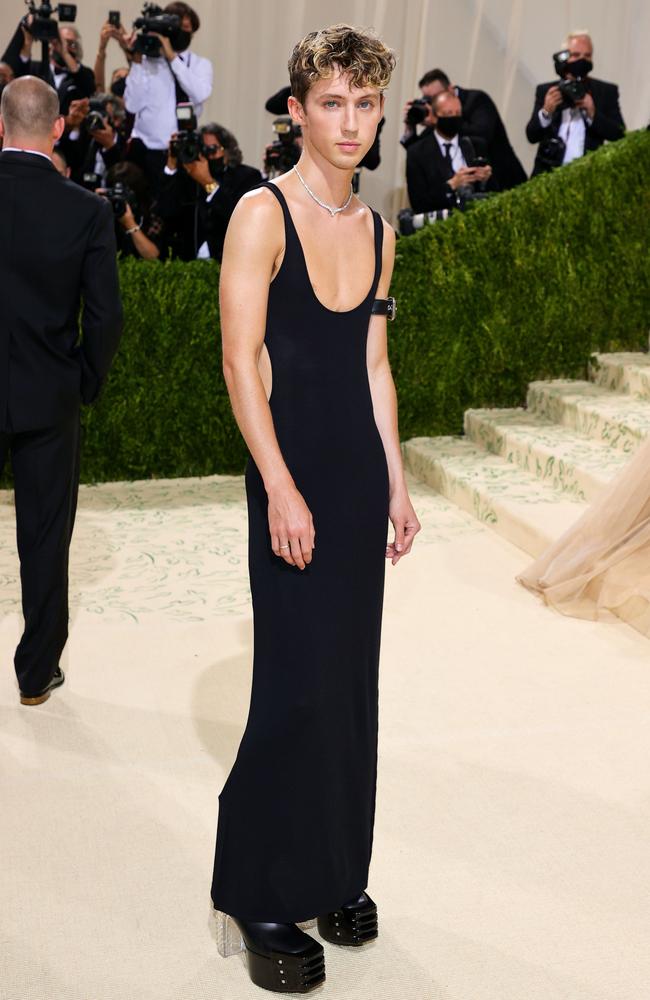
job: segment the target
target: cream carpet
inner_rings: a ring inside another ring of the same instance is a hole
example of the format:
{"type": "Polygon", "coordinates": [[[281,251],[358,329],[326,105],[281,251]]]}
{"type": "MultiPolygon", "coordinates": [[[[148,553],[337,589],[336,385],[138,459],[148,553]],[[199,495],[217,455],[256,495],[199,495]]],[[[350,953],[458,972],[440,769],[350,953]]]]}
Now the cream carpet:
{"type": "MultiPolygon", "coordinates": [[[[412,555],[387,573],[382,662],[378,808],[370,891],[380,905],[380,939],[358,952],[326,946],[327,982],[313,995],[338,1000],[641,1000],[649,993],[650,827],[650,662],[648,642],[623,624],[605,625],[567,620],[547,610],[512,581],[528,558],[427,488],[413,483],[414,501],[424,526],[412,555]]],[[[268,995],[252,986],[239,956],[224,960],[216,953],[209,892],[219,791],[234,758],[248,708],[252,629],[247,590],[244,485],[238,477],[83,487],[73,549],[71,638],[63,663],[68,682],[42,708],[19,707],[11,659],[20,625],[11,497],[0,497],[1,647],[5,666],[0,677],[0,997],[4,1000],[241,1000],[268,995]]]]}

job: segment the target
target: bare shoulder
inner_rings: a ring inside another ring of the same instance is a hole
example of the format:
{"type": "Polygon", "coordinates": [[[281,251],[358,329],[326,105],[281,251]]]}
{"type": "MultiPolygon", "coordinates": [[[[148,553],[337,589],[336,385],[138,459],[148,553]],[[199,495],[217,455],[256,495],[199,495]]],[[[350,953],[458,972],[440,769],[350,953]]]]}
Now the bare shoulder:
{"type": "Polygon", "coordinates": [[[282,222],[282,210],[277,198],[265,187],[260,187],[247,192],[239,199],[230,220],[240,227],[248,226],[261,227],[264,231],[278,227],[278,222],[282,222]]]}
{"type": "Polygon", "coordinates": [[[231,259],[244,255],[252,260],[260,261],[267,258],[272,262],[284,246],[284,223],[282,209],[276,197],[266,188],[256,188],[244,194],[239,200],[232,214],[228,227],[224,249],[224,259],[231,259]]]}
{"type": "Polygon", "coordinates": [[[396,242],[396,233],[394,228],[384,217],[380,215],[383,227],[383,252],[385,257],[387,252],[394,254],[396,242]]]}

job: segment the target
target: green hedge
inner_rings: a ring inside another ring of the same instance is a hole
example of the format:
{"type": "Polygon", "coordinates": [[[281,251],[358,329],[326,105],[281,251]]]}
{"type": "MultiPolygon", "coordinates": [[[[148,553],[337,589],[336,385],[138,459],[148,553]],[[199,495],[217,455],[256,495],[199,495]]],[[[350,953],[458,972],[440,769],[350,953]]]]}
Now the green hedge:
{"type": "MultiPolygon", "coordinates": [[[[472,406],[521,404],[529,380],[548,377],[584,377],[591,351],[646,348],[650,313],[649,221],[650,215],[650,133],[635,133],[580,160],[399,242],[392,291],[398,301],[398,320],[389,326],[391,361],[399,398],[401,437],[461,432],[464,409],[472,406]]],[[[246,449],[233,419],[221,369],[217,265],[210,262],[160,264],[126,260],[120,263],[126,320],[124,337],[109,379],[97,406],[84,412],[83,481],[242,472],[246,449]]]]}

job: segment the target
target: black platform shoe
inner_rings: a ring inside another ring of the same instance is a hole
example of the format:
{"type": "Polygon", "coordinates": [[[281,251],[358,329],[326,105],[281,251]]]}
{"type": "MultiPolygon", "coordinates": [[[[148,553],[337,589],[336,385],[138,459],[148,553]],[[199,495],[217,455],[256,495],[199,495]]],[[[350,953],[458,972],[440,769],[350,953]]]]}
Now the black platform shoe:
{"type": "Polygon", "coordinates": [[[378,937],[378,918],[376,905],[366,892],[362,892],[359,897],[345,904],[339,909],[319,917],[317,921],[319,934],[328,942],[341,945],[360,946],[378,937]]]}
{"type": "Polygon", "coordinates": [[[298,925],[291,923],[268,923],[244,921],[216,910],[217,922],[217,947],[223,958],[245,950],[250,978],[255,985],[268,990],[283,993],[307,993],[325,981],[324,947],[299,928],[314,925],[314,920],[298,925]]]}

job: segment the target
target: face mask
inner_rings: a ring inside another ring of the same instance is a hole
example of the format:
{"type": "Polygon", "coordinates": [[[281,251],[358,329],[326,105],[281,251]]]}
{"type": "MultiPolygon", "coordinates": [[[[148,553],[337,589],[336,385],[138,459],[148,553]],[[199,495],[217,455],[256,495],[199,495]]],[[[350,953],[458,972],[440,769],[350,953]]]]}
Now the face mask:
{"type": "Polygon", "coordinates": [[[225,171],[225,165],[222,158],[217,159],[209,159],[208,162],[209,170],[212,177],[216,180],[220,179],[223,175],[225,171]]]}
{"type": "Polygon", "coordinates": [[[185,31],[181,29],[178,29],[171,35],[170,40],[172,47],[175,52],[182,52],[189,48],[191,42],[192,36],[191,32],[185,31]]]}
{"type": "Polygon", "coordinates": [[[446,117],[440,117],[437,119],[436,128],[444,137],[451,139],[458,135],[462,121],[462,116],[448,116],[446,117]]]}
{"type": "Polygon", "coordinates": [[[126,78],[122,77],[117,79],[111,86],[110,90],[113,95],[119,98],[123,98],[124,97],[126,82],[126,78]]]}
{"type": "Polygon", "coordinates": [[[575,78],[585,78],[593,69],[593,63],[587,59],[579,59],[574,61],[570,61],[565,64],[566,68],[566,72],[571,74],[575,78]]]}

